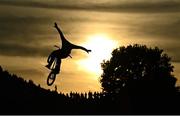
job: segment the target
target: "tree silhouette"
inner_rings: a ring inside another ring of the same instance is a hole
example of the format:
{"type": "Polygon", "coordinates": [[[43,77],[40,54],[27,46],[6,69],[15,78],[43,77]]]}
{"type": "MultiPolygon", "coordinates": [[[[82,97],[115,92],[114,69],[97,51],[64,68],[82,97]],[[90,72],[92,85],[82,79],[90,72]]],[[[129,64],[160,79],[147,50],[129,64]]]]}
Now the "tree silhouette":
{"type": "Polygon", "coordinates": [[[174,90],[175,86],[176,78],[170,73],[173,72],[173,67],[171,64],[171,59],[167,54],[163,53],[163,50],[158,48],[159,47],[151,48],[146,47],[148,46],[135,44],[136,45],[130,45],[126,47],[120,47],[112,51],[112,56],[109,60],[105,61],[105,59],[101,65],[101,66],[103,70],[103,73],[100,79],[101,84],[104,92],[115,94],[120,93],[121,90],[128,87],[133,88],[133,92],[135,90],[143,90],[143,92],[148,91],[148,93],[157,91],[157,94],[160,90],[162,94],[162,92],[166,92],[174,90]]]}

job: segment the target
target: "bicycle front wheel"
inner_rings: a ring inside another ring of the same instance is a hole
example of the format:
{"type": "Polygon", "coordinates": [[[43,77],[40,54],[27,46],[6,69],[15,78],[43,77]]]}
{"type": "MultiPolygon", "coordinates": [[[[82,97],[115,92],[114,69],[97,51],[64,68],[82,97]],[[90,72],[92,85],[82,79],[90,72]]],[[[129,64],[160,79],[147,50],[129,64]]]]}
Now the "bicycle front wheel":
{"type": "Polygon", "coordinates": [[[47,81],[47,85],[50,86],[53,84],[56,78],[56,75],[52,70],[48,76],[47,81]]]}

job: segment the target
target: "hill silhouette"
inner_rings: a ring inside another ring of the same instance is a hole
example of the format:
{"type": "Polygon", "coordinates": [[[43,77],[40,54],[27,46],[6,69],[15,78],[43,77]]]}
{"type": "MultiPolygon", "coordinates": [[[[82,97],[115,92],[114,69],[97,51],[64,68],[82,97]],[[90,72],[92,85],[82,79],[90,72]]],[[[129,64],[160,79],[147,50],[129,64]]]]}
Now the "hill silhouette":
{"type": "Polygon", "coordinates": [[[153,95],[147,96],[143,94],[137,95],[131,94],[128,90],[124,90],[118,95],[117,99],[113,98],[111,94],[103,93],[91,92],[83,94],[81,93],[72,93],[67,94],[59,93],[55,90],[51,91],[40,87],[40,85],[35,85],[32,80],[26,81],[20,77],[3,70],[0,66],[0,100],[1,110],[0,114],[180,114],[178,106],[180,102],[179,97],[180,99],[180,93],[177,91],[169,96],[153,95]]]}
{"type": "Polygon", "coordinates": [[[97,101],[100,99],[104,100],[102,99],[103,95],[104,94],[95,92],[96,93],[91,93],[91,92],[83,94],[76,93],[72,93],[72,92],[68,94],[59,93],[56,91],[51,91],[40,87],[40,85],[35,85],[32,80],[27,81],[22,78],[3,70],[0,65],[0,96],[1,110],[0,114],[93,114],[100,113],[104,112],[100,110],[96,111],[98,108],[101,101],[97,101]]]}

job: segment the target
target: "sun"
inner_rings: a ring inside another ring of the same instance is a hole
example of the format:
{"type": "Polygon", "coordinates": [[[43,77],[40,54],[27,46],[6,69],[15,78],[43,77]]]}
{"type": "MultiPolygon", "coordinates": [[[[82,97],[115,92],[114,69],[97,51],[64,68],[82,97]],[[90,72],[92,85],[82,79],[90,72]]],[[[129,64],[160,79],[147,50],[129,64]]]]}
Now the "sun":
{"type": "Polygon", "coordinates": [[[107,35],[103,34],[96,34],[98,35],[93,35],[88,37],[87,42],[86,41],[85,45],[87,48],[92,50],[93,51],[89,53],[87,58],[86,59],[82,59],[78,61],[78,64],[81,66],[79,67],[89,72],[97,74],[101,74],[102,73],[101,66],[102,61],[110,58],[111,56],[111,54],[112,50],[116,48],[117,46],[117,42],[109,38],[107,35]]]}

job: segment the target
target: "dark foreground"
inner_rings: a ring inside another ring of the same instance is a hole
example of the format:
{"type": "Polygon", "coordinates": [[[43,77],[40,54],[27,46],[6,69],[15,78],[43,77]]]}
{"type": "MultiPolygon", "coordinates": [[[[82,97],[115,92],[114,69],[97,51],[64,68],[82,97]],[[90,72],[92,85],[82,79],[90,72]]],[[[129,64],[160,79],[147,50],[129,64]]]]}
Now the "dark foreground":
{"type": "Polygon", "coordinates": [[[180,104],[180,92],[177,90],[169,92],[161,92],[160,90],[154,91],[149,90],[145,90],[139,87],[143,86],[137,86],[134,88],[130,88],[124,89],[121,93],[117,94],[93,93],[89,92],[84,94],[75,93],[71,93],[67,95],[65,95],[56,91],[52,91],[44,89],[39,86],[37,86],[31,81],[26,81],[14,75],[9,74],[7,71],[3,71],[1,67],[0,68],[0,114],[180,114],[179,106],[180,104]]]}

